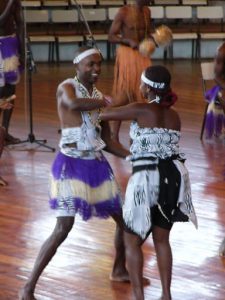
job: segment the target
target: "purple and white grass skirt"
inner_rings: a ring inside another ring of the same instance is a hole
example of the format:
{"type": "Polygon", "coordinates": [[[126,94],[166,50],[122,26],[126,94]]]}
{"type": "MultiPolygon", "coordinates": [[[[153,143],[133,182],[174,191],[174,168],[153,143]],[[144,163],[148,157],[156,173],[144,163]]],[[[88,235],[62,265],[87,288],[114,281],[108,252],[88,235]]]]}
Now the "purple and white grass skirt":
{"type": "Polygon", "coordinates": [[[214,86],[213,88],[207,91],[205,96],[208,103],[209,103],[207,111],[205,124],[206,134],[206,138],[210,139],[214,136],[218,137],[222,134],[225,129],[225,115],[222,107],[221,104],[216,102],[216,100],[218,93],[221,89],[219,86],[214,86]]]}
{"type": "Polygon", "coordinates": [[[22,70],[22,66],[20,66],[19,59],[19,55],[18,51],[19,47],[19,42],[18,38],[14,35],[10,36],[4,37],[0,37],[0,67],[1,76],[4,80],[4,84],[16,84],[19,82],[20,76],[22,70]]]}
{"type": "Polygon", "coordinates": [[[113,172],[109,164],[102,154],[100,159],[87,159],[70,157],[59,152],[56,157],[53,163],[50,184],[50,207],[57,210],[58,216],[75,216],[76,212],[80,214],[83,220],[87,220],[94,216],[101,218],[107,218],[114,214],[120,213],[122,204],[120,192],[117,184],[115,180],[113,172]]]}

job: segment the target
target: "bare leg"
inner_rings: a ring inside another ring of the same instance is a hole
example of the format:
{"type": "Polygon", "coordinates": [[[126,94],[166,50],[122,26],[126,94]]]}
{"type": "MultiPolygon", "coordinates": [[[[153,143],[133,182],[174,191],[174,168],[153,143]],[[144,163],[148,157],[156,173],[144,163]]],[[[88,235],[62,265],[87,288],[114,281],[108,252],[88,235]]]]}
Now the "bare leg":
{"type": "Polygon", "coordinates": [[[128,272],[126,268],[125,249],[124,241],[123,222],[122,217],[122,213],[121,211],[121,215],[116,215],[112,216],[112,217],[116,223],[116,228],[114,242],[116,252],[112,271],[110,276],[110,280],[114,281],[123,282],[130,282],[128,272]]]}
{"type": "Polygon", "coordinates": [[[114,141],[119,142],[119,132],[121,124],[121,121],[112,121],[110,122],[111,126],[111,136],[112,140],[116,140],[114,141]]]}
{"type": "Polygon", "coordinates": [[[136,235],[125,232],[124,232],[126,251],[127,268],[128,268],[129,275],[131,282],[133,292],[133,296],[135,300],[144,300],[144,295],[143,282],[142,277],[143,279],[143,255],[142,251],[141,246],[143,242],[140,237],[136,235]]]}
{"type": "Polygon", "coordinates": [[[219,251],[219,255],[223,257],[225,257],[225,238],[224,238],[220,246],[219,251]]]}
{"type": "MultiPolygon", "coordinates": [[[[5,134],[5,129],[2,127],[0,127],[0,157],[1,157],[4,146],[5,134]]],[[[0,186],[6,186],[8,184],[0,175],[0,186]]]]}
{"type": "Polygon", "coordinates": [[[50,237],[46,240],[41,249],[36,260],[35,264],[29,279],[24,287],[21,291],[19,295],[19,300],[35,300],[34,294],[35,288],[38,280],[40,276],[43,271],[55,254],[58,248],[66,238],[72,227],[74,223],[74,217],[59,217],[54,230],[50,237]]]}
{"type": "MultiPolygon", "coordinates": [[[[121,125],[121,121],[117,120],[118,121],[112,121],[110,122],[111,134],[111,138],[117,142],[119,142],[119,132],[121,125]]],[[[116,103],[114,103],[114,106],[123,106],[129,104],[129,98],[126,92],[120,92],[116,97],[116,103]]]]}
{"type": "MultiPolygon", "coordinates": [[[[6,130],[6,135],[5,140],[6,144],[15,144],[19,142],[21,140],[19,139],[14,137],[8,133],[9,129],[9,127],[13,111],[14,108],[12,107],[11,109],[5,110],[3,111],[2,115],[2,125],[6,130]]],[[[4,88],[4,97],[9,97],[15,94],[15,85],[6,84],[6,85],[4,88]]],[[[14,104],[14,102],[12,99],[11,103],[14,104]]]]}
{"type": "Polygon", "coordinates": [[[116,251],[113,267],[112,272],[110,276],[110,280],[113,281],[124,282],[128,282],[130,281],[128,272],[126,268],[125,249],[124,242],[123,231],[117,224],[115,235],[114,243],[116,251]]]}
{"type": "Polygon", "coordinates": [[[152,231],[154,244],[156,252],[159,271],[161,280],[162,288],[162,295],[161,299],[164,300],[171,300],[171,294],[170,289],[171,285],[172,269],[172,253],[169,241],[169,237],[170,231],[156,226],[154,226],[152,231]]]}
{"type": "Polygon", "coordinates": [[[0,157],[1,157],[4,146],[5,133],[5,129],[4,128],[0,126],[0,157]]]}

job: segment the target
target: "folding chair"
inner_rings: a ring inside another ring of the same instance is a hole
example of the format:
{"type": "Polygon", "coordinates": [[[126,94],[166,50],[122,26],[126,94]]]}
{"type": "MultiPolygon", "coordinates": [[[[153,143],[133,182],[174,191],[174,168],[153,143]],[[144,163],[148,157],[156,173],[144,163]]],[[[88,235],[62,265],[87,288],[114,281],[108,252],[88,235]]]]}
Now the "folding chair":
{"type": "Polygon", "coordinates": [[[48,32],[49,18],[49,14],[48,10],[31,10],[29,9],[24,12],[25,19],[26,23],[29,27],[33,25],[34,25],[38,28],[38,32],[32,33],[28,31],[28,37],[30,42],[33,43],[44,44],[42,43],[48,44],[48,60],[49,62],[53,62],[54,58],[54,49],[56,40],[54,35],[49,35],[48,32]]]}
{"type": "MultiPolygon", "coordinates": [[[[89,21],[91,29],[94,29],[93,32],[94,39],[97,41],[101,41],[106,42],[107,54],[107,59],[111,58],[110,57],[110,47],[108,41],[108,33],[104,33],[105,29],[102,33],[102,29],[97,31],[96,31],[94,25],[92,28],[92,23],[93,25],[95,24],[99,26],[101,21],[102,26],[100,27],[105,28],[106,28],[107,18],[107,9],[105,8],[97,8],[93,10],[93,9],[88,8],[84,8],[82,11],[85,18],[88,23],[89,21]]],[[[85,40],[88,41],[89,39],[89,35],[87,34],[85,34],[85,40]]]]}
{"type": "Polygon", "coordinates": [[[23,8],[41,8],[41,1],[21,1],[21,4],[23,8]]]}
{"type": "MultiPolygon", "coordinates": [[[[108,10],[108,20],[110,24],[111,24],[115,17],[119,9],[119,7],[109,7],[108,10]]],[[[110,58],[111,58],[111,53],[113,58],[114,56],[115,58],[116,44],[112,43],[110,43],[108,39],[107,46],[107,52],[108,50],[107,57],[110,58]]]]}
{"type": "Polygon", "coordinates": [[[153,6],[149,7],[149,8],[151,12],[151,20],[153,21],[153,25],[155,28],[155,24],[157,20],[161,20],[159,21],[162,22],[164,18],[164,7],[162,6],[153,6]]]}
{"type": "Polygon", "coordinates": [[[60,44],[78,44],[78,47],[82,45],[84,41],[84,38],[82,34],[75,34],[75,27],[78,27],[79,20],[78,19],[78,14],[77,10],[67,10],[65,9],[61,10],[57,9],[59,10],[52,10],[51,12],[52,18],[51,16],[52,25],[61,25],[65,26],[65,24],[68,28],[68,25],[73,26],[74,26],[74,31],[70,32],[65,31],[65,27],[63,33],[57,31],[55,32],[56,40],[56,59],[58,64],[60,61],[60,44]]]}
{"type": "Polygon", "coordinates": [[[208,5],[208,0],[182,0],[182,5],[186,5],[195,6],[199,5],[203,6],[204,5],[208,5]]]}
{"type": "Polygon", "coordinates": [[[86,6],[84,7],[88,6],[86,7],[91,6],[92,6],[92,7],[97,5],[96,0],[78,0],[80,1],[76,1],[78,2],[80,6],[86,6]]]}
{"type": "Polygon", "coordinates": [[[99,0],[98,2],[99,6],[110,6],[108,7],[117,6],[122,6],[124,5],[124,1],[122,0],[99,0]]]}
{"type": "Polygon", "coordinates": [[[154,5],[165,5],[163,6],[168,5],[180,5],[180,0],[154,0],[154,5]]]}
{"type": "Polygon", "coordinates": [[[68,0],[62,1],[56,1],[53,0],[49,1],[43,1],[43,7],[46,8],[54,8],[58,7],[60,8],[65,7],[65,8],[69,6],[69,4],[68,0]]]}
{"type": "MultiPolygon", "coordinates": [[[[202,83],[203,95],[205,99],[205,95],[207,88],[207,82],[212,81],[214,78],[214,62],[202,62],[201,65],[201,69],[202,83]]],[[[200,136],[200,140],[202,140],[204,132],[205,126],[206,117],[208,106],[210,104],[206,103],[206,105],[204,113],[203,119],[200,136]]]]}
{"type": "Polygon", "coordinates": [[[198,57],[200,58],[201,56],[201,41],[206,40],[220,40],[224,41],[225,39],[225,34],[223,28],[223,15],[224,17],[223,11],[223,7],[221,6],[205,6],[203,7],[197,7],[197,13],[198,29],[200,38],[199,47],[198,51],[199,51],[198,57]],[[221,30],[216,32],[201,32],[201,20],[203,20],[206,19],[210,20],[214,22],[215,20],[220,21],[220,24],[221,30]]]}
{"type": "Polygon", "coordinates": [[[190,23],[187,25],[189,28],[189,32],[175,33],[173,33],[173,40],[168,50],[171,60],[173,57],[173,42],[176,41],[191,41],[192,49],[192,58],[196,58],[198,54],[199,42],[197,33],[191,32],[192,26],[192,15],[192,7],[190,6],[167,6],[166,8],[165,6],[165,11],[166,19],[169,20],[178,20],[183,19],[181,20],[186,20],[190,23]]]}

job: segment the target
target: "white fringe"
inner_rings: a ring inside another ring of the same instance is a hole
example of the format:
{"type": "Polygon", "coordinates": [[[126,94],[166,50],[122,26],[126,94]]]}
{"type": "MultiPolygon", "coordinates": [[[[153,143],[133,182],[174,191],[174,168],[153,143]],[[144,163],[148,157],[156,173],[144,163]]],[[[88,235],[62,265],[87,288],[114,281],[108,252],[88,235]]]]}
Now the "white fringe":
{"type": "Polygon", "coordinates": [[[147,234],[151,227],[151,213],[150,208],[156,205],[158,200],[159,192],[159,172],[157,168],[151,172],[144,170],[133,174],[130,178],[128,183],[126,192],[125,197],[125,202],[123,206],[123,216],[125,224],[133,231],[137,234],[143,239],[145,238],[147,234]]]}
{"type": "Polygon", "coordinates": [[[58,199],[79,198],[86,200],[90,204],[95,204],[99,202],[105,201],[105,200],[114,198],[120,193],[119,188],[115,180],[109,180],[105,182],[99,186],[95,188],[93,188],[83,182],[79,180],[71,179],[59,180],[55,180],[52,176],[50,179],[50,198],[53,199],[55,198],[58,199]]]}
{"type": "Polygon", "coordinates": [[[179,195],[178,200],[178,204],[180,209],[184,214],[188,216],[190,221],[195,225],[196,229],[198,228],[198,223],[197,218],[194,207],[192,201],[191,188],[188,170],[187,169],[185,165],[181,162],[175,159],[174,163],[179,171],[181,175],[181,181],[179,195]]]}
{"type": "Polygon", "coordinates": [[[3,60],[3,71],[6,72],[17,71],[20,64],[19,61],[18,57],[15,55],[11,57],[3,60]]]}

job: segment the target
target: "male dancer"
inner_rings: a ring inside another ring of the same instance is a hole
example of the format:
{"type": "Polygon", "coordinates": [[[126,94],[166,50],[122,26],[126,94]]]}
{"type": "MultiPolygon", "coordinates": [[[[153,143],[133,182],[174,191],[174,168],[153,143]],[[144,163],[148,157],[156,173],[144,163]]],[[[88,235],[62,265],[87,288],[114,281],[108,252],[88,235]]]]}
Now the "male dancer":
{"type": "MultiPolygon", "coordinates": [[[[21,0],[1,0],[0,3],[0,71],[0,98],[7,98],[15,94],[16,85],[18,82],[20,77],[20,73],[23,67],[24,63],[25,50],[24,49],[24,24],[22,15],[21,0]]],[[[6,144],[14,144],[19,142],[19,139],[15,138],[8,133],[9,127],[10,122],[13,110],[13,105],[12,108],[8,110],[3,111],[2,121],[2,125],[6,131],[5,140],[6,144]]],[[[12,100],[12,105],[15,102],[12,100]]]]}
{"type": "MultiPolygon", "coordinates": [[[[140,78],[143,71],[145,69],[151,64],[150,57],[146,57],[141,54],[138,49],[141,42],[146,38],[150,38],[151,18],[151,14],[148,6],[150,2],[149,0],[136,0],[134,5],[127,5],[120,8],[114,19],[109,32],[109,42],[120,44],[117,50],[114,72],[113,99],[114,97],[116,100],[115,106],[125,105],[134,101],[142,102],[143,98],[140,92],[139,85],[140,87],[140,78]]],[[[116,121],[112,123],[112,137],[119,142],[119,135],[120,121],[116,121]]]]}
{"type": "MultiPolygon", "coordinates": [[[[75,215],[78,212],[85,221],[94,216],[105,218],[112,216],[116,222],[120,223],[121,219],[121,203],[120,194],[111,169],[108,163],[102,153],[103,149],[120,157],[126,157],[129,152],[114,141],[111,140],[109,126],[107,122],[102,122],[100,127],[100,122],[99,118],[100,110],[108,104],[101,92],[96,89],[95,84],[100,74],[101,68],[101,55],[97,49],[84,47],[80,49],[74,60],[76,71],[76,75],[75,79],[67,79],[59,85],[57,92],[58,112],[62,130],[62,136],[60,142],[60,151],[55,160],[52,167],[52,176],[50,192],[50,201],[51,207],[56,209],[58,216],[55,229],[51,235],[44,244],[41,249],[30,277],[20,295],[20,300],[34,300],[34,292],[37,281],[42,272],[54,255],[61,244],[66,238],[73,226],[75,215]]],[[[118,280],[123,281],[128,279],[128,274],[125,268],[125,255],[122,230],[117,226],[116,237],[116,257],[111,277],[114,280],[118,280]]]]}

